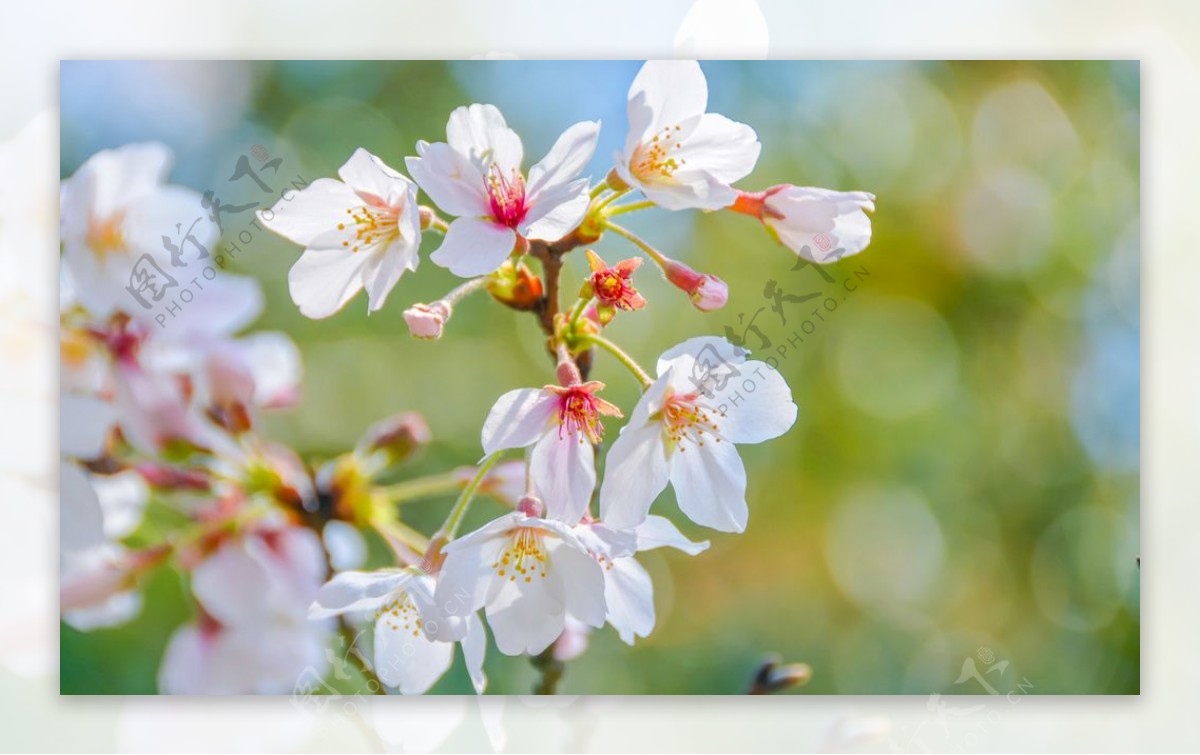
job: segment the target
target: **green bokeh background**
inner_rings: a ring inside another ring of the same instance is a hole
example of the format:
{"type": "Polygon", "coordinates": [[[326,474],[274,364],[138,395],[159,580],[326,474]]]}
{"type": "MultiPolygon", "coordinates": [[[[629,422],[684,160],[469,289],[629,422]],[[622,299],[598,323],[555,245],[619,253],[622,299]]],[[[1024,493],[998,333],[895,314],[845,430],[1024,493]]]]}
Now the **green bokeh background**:
{"type": "MultiPolygon", "coordinates": [[[[636,282],[650,303],[641,313],[619,316],[607,332],[645,365],[681,339],[758,325],[769,346],[751,332],[745,342],[761,358],[773,354],[800,407],[798,423],[783,439],[741,448],[749,478],[750,527],[740,536],[704,532],[679,516],[670,490],[655,505],[694,538],[711,538],[713,548],[697,557],[659,550],[638,557],[654,577],[659,622],[651,637],[627,648],[609,627],[594,634],[587,654],[567,666],[562,693],[740,693],[767,652],[812,665],[813,677],[802,693],[978,693],[976,681],[956,684],[965,659],[989,654],[1009,665],[987,678],[1003,693],[1026,679],[1034,693],[1135,693],[1139,690],[1138,327],[1139,70],[1136,62],[823,63],[819,62],[706,62],[711,108],[755,127],[764,149],[747,189],[785,182],[876,193],[873,242],[865,252],[826,269],[832,282],[771,241],[752,219],[727,213],[642,212],[627,224],[664,251],[730,283],[727,308],[703,315],[645,265],[636,282]],[[776,313],[763,293],[770,280],[787,295],[822,294],[776,313]]],[[[217,190],[224,202],[259,201],[252,186],[228,183],[235,159],[258,143],[283,160],[276,183],[329,176],[361,145],[399,169],[417,140],[441,141],[450,109],[471,102],[494,102],[525,139],[527,167],[576,119],[602,118],[604,131],[591,175],[601,177],[624,136],[624,95],[637,63],[425,62],[251,64],[63,63],[62,160],[64,177],[97,149],[153,137],[176,148],[175,182],[217,190]]],[[[384,311],[366,317],[364,296],[327,321],[306,321],[289,300],[285,275],[300,249],[249,226],[250,213],[226,219],[227,236],[249,228],[235,267],[261,280],[268,304],[255,328],[284,330],[300,344],[305,368],[302,402],[265,419],[263,433],[316,460],[344,452],[372,421],[403,409],[423,411],[436,439],[403,474],[417,476],[478,460],[481,420],[501,392],[550,382],[553,374],[534,320],[476,295],[461,305],[440,343],[412,341],[400,315],[407,304],[440,297],[457,279],[427,260],[397,287],[384,311]]],[[[185,580],[166,570],[148,581],[143,615],[124,627],[84,634],[62,625],[61,687],[64,693],[150,693],[169,633],[190,617],[185,580]]],[[[536,675],[527,660],[502,657],[492,646],[487,661],[491,693],[527,693],[536,675]]],[[[636,383],[602,353],[592,376],[609,384],[606,397],[629,411],[637,399],[636,383]]],[[[405,519],[427,533],[438,526],[451,498],[407,505],[405,519]]],[[[468,693],[466,674],[458,661],[434,692],[468,693]]],[[[636,252],[615,235],[594,247],[610,262],[636,252]]],[[[564,291],[574,290],[587,268],[579,254],[568,259],[564,291]]],[[[473,507],[467,528],[500,512],[488,501],[473,507]]]]}

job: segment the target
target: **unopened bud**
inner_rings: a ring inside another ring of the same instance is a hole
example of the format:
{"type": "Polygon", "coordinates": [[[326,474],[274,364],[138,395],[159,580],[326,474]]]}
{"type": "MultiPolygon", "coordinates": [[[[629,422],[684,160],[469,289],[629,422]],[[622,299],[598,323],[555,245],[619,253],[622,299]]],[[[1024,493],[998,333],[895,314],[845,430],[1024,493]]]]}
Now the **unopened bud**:
{"type": "Polygon", "coordinates": [[[749,690],[747,694],[769,694],[787,689],[791,687],[805,684],[811,679],[812,671],[811,667],[803,663],[791,663],[783,664],[776,655],[765,660],[757,672],[749,690]]]}
{"type": "Polygon", "coordinates": [[[543,515],[544,507],[542,501],[537,497],[530,495],[525,495],[518,504],[517,510],[525,516],[539,518],[543,515]]]}
{"type": "Polygon", "coordinates": [[[431,439],[431,431],[424,417],[416,412],[405,412],[377,422],[368,429],[358,444],[359,451],[363,456],[381,452],[386,454],[388,464],[395,464],[408,458],[419,448],[429,443],[431,439]]]}
{"type": "Polygon", "coordinates": [[[543,295],[543,287],[541,279],[536,275],[523,263],[515,264],[509,259],[493,275],[487,286],[488,292],[498,301],[513,309],[520,311],[530,311],[539,306],[543,295]]]}
{"type": "Polygon", "coordinates": [[[728,286],[719,278],[710,274],[700,273],[682,263],[668,258],[664,258],[663,269],[668,280],[673,284],[688,294],[694,306],[701,311],[712,311],[723,307],[728,299],[728,286]]]}
{"type": "Polygon", "coordinates": [[[449,304],[443,301],[439,301],[432,304],[416,304],[407,309],[403,314],[411,335],[415,338],[427,340],[438,340],[442,335],[444,326],[452,314],[452,309],[449,304]]]}

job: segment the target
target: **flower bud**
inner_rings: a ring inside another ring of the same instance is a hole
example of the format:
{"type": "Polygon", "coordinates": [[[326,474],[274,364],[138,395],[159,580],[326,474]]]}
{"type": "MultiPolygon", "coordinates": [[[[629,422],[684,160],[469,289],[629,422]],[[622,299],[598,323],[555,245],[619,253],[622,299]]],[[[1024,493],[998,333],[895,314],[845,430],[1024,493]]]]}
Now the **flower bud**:
{"type": "Polygon", "coordinates": [[[537,497],[530,495],[525,495],[518,504],[517,510],[524,515],[528,517],[542,517],[544,510],[543,502],[537,497]]]}
{"type": "Polygon", "coordinates": [[[668,281],[688,294],[694,306],[701,311],[712,311],[723,307],[728,299],[728,287],[725,282],[713,275],[697,272],[684,264],[668,258],[663,258],[663,269],[668,281]]]}
{"type": "Polygon", "coordinates": [[[365,456],[381,452],[385,454],[389,465],[401,462],[411,456],[417,450],[431,441],[431,431],[423,416],[416,412],[405,412],[380,421],[371,426],[360,440],[357,447],[359,453],[365,456]]]}
{"type": "Polygon", "coordinates": [[[494,273],[487,285],[488,292],[498,301],[518,311],[531,311],[539,305],[543,295],[542,281],[523,263],[515,264],[509,259],[494,273]]]}
{"type": "Polygon", "coordinates": [[[437,340],[442,336],[444,324],[450,317],[452,313],[452,308],[442,300],[429,305],[417,303],[412,306],[403,313],[411,335],[415,338],[427,340],[437,340]]]}

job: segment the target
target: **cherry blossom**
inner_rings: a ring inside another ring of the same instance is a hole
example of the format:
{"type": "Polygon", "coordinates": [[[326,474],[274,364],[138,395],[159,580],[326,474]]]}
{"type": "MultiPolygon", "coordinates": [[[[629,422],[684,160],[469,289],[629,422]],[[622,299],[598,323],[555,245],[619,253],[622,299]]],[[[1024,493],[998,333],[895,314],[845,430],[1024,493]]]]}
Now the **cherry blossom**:
{"type": "Polygon", "coordinates": [[[483,608],[499,651],[508,655],[541,653],[562,634],[568,614],[590,627],[602,627],[606,617],[603,570],[577,536],[563,522],[530,516],[518,511],[501,516],[473,532],[444,546],[445,559],[438,580],[435,599],[450,615],[465,616],[483,608]]]}
{"type": "Polygon", "coordinates": [[[412,568],[406,569],[385,569],[374,572],[342,571],[322,587],[309,610],[309,618],[320,619],[341,615],[370,612],[374,623],[373,669],[383,683],[399,689],[402,694],[423,694],[448,670],[452,662],[454,643],[460,642],[475,692],[482,693],[487,684],[482,668],[486,646],[485,631],[477,615],[455,616],[444,614],[434,601],[435,579],[412,568]]]}
{"type": "Polygon", "coordinates": [[[872,230],[868,212],[874,212],[874,195],[866,192],[843,192],[811,187],[800,187],[787,184],[772,187],[762,192],[738,192],[738,198],[729,209],[759,218],[776,239],[801,257],[817,263],[829,263],[859,253],[870,244],[872,230]]]}
{"type": "Polygon", "coordinates": [[[745,470],[734,444],[762,442],[785,433],[795,421],[797,410],[788,387],[780,374],[762,362],[745,360],[745,353],[722,338],[704,337],[690,339],[665,352],[657,362],[658,377],[643,395],[608,453],[605,477],[600,490],[601,520],[621,530],[642,524],[653,501],[669,482],[674,488],[680,508],[694,522],[720,531],[743,532],[748,517],[745,470]]]}
{"type": "Polygon", "coordinates": [[[632,83],[628,97],[629,132],[624,149],[616,158],[616,172],[624,183],[639,190],[650,200],[665,209],[720,209],[734,202],[736,195],[730,185],[749,174],[756,164],[761,147],[753,128],[707,111],[708,89],[704,75],[697,61],[650,61],[644,64],[632,83]]]}
{"type": "Polygon", "coordinates": [[[524,151],[520,137],[509,127],[498,108],[484,103],[455,109],[447,124],[447,142],[417,144],[418,156],[406,158],[407,168],[420,186],[443,211],[458,217],[450,225],[445,239],[430,259],[463,278],[484,275],[496,270],[515,248],[518,238],[554,240],[567,234],[583,220],[589,204],[586,180],[578,177],[593,155],[600,123],[588,121],[574,124],[561,135],[544,158],[524,174],[521,169],[524,151]]]}
{"type": "Polygon", "coordinates": [[[586,510],[596,483],[594,445],[600,442],[603,431],[601,416],[621,416],[620,409],[595,395],[605,384],[595,381],[585,382],[569,379],[566,386],[549,385],[539,389],[517,389],[501,395],[489,413],[482,430],[482,443],[485,453],[490,455],[504,449],[532,447],[529,459],[530,474],[535,487],[545,498],[550,518],[572,524],[578,522],[586,510]]]}
{"type": "Polygon", "coordinates": [[[299,192],[280,200],[271,210],[258,213],[262,225],[306,248],[288,275],[291,297],[305,316],[324,319],[342,309],[359,291],[366,289],[371,313],[379,310],[403,274],[417,269],[421,230],[416,185],[375,156],[360,147],[338,171],[340,179],[319,178],[299,192]]]}

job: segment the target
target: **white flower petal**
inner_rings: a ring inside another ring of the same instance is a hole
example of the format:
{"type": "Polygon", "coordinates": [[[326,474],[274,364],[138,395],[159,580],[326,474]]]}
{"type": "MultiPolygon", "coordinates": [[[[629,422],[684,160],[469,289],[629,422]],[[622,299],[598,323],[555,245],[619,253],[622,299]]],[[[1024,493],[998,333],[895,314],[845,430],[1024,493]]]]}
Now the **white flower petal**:
{"type": "Polygon", "coordinates": [[[535,487],[545,506],[547,518],[558,520],[570,524],[576,524],[587,511],[595,485],[596,477],[593,447],[582,433],[574,431],[564,433],[560,429],[550,428],[534,446],[530,458],[530,469],[535,487]]]}
{"type": "Polygon", "coordinates": [[[565,615],[564,586],[560,572],[552,562],[545,578],[535,577],[528,583],[512,578],[500,583],[496,594],[486,606],[486,616],[498,649],[505,655],[540,654],[563,632],[565,615]]]}
{"type": "Polygon", "coordinates": [[[604,595],[607,607],[607,621],[616,629],[621,640],[630,645],[634,644],[635,637],[647,637],[653,629],[655,622],[655,612],[653,600],[653,586],[650,576],[633,557],[612,560],[611,569],[604,570],[605,584],[604,595]]]}
{"type": "Polygon", "coordinates": [[[748,125],[734,121],[722,115],[710,113],[702,117],[690,135],[682,141],[682,146],[675,155],[684,164],[672,177],[687,184],[692,173],[704,173],[722,183],[730,184],[743,178],[753,170],[761,150],[755,131],[748,125]]]}
{"type": "Polygon", "coordinates": [[[777,437],[788,431],[795,422],[798,410],[792,398],[791,390],[779,371],[762,362],[751,360],[738,367],[744,380],[733,381],[723,390],[717,391],[714,401],[724,408],[724,416],[717,420],[720,434],[725,439],[734,443],[757,443],[777,437]]]}
{"type": "Polygon", "coordinates": [[[63,551],[80,551],[105,542],[103,515],[99,499],[85,472],[75,464],[63,460],[60,464],[60,545],[63,551]]]}
{"type": "Polygon", "coordinates": [[[482,429],[481,440],[485,454],[490,455],[501,449],[523,448],[537,441],[548,429],[558,404],[557,396],[541,389],[525,388],[507,392],[498,399],[489,412],[482,429]]]}
{"type": "Polygon", "coordinates": [[[404,203],[409,193],[411,181],[376,156],[362,148],[358,148],[338,171],[340,178],[357,193],[376,197],[389,207],[397,207],[404,203]]]}
{"type": "Polygon", "coordinates": [[[744,532],[748,516],[748,509],[745,497],[746,485],[745,469],[733,443],[720,443],[707,443],[703,446],[689,443],[674,454],[671,466],[671,479],[680,509],[695,523],[724,532],[744,532]]]}
{"type": "Polygon", "coordinates": [[[686,538],[671,521],[662,516],[652,515],[636,528],[637,551],[644,551],[652,550],[661,547],[672,547],[693,556],[708,549],[710,545],[708,541],[693,542],[686,538]]]}
{"type": "Polygon", "coordinates": [[[454,150],[467,157],[484,172],[494,163],[499,170],[506,175],[520,168],[523,158],[523,148],[520,138],[507,124],[499,109],[492,105],[476,103],[466,107],[459,107],[452,112],[447,125],[447,141],[454,150]]]}
{"type": "Polygon", "coordinates": [[[431,256],[432,261],[461,277],[474,277],[491,273],[499,267],[513,250],[516,238],[513,230],[479,218],[460,217],[452,222],[441,245],[431,256]]]}
{"type": "Polygon", "coordinates": [[[537,204],[531,209],[526,219],[528,224],[525,230],[526,238],[553,241],[563,237],[579,226],[585,217],[590,204],[586,181],[580,181],[550,190],[544,193],[537,204]]]}
{"type": "Polygon", "coordinates": [[[437,642],[428,639],[416,625],[415,611],[405,619],[385,613],[377,619],[375,626],[374,669],[383,683],[396,688],[404,695],[424,694],[445,674],[453,660],[453,643],[437,642]]]}
{"type": "Polygon", "coordinates": [[[362,277],[364,269],[371,260],[370,254],[341,251],[321,251],[310,249],[305,251],[288,273],[290,297],[306,317],[320,319],[333,315],[345,306],[363,287],[362,277]]]}
{"type": "Polygon", "coordinates": [[[344,571],[337,574],[320,588],[314,601],[308,610],[308,618],[313,619],[325,618],[351,612],[373,610],[388,602],[392,595],[401,591],[412,578],[411,572],[392,569],[368,572],[358,571],[344,571]]]}
{"type": "Polygon", "coordinates": [[[259,212],[259,220],[264,227],[296,243],[312,249],[334,251],[343,251],[342,242],[353,238],[353,229],[348,233],[337,229],[338,224],[345,224],[349,210],[363,206],[363,199],[347,184],[331,178],[320,178],[311,182],[303,189],[289,194],[274,205],[269,212],[259,212]]]}
{"type": "Polygon", "coordinates": [[[417,270],[419,260],[419,239],[415,242],[399,236],[383,250],[374,250],[371,254],[371,258],[363,268],[362,278],[368,295],[370,313],[382,308],[388,295],[405,272],[417,270]]]}
{"type": "Polygon", "coordinates": [[[498,559],[508,540],[502,529],[499,534],[494,531],[500,527],[507,529],[509,518],[502,517],[482,529],[450,543],[443,549],[446,557],[438,577],[435,595],[435,603],[441,612],[449,616],[465,616],[478,610],[486,601],[496,573],[492,566],[498,559]]]}
{"type": "Polygon", "coordinates": [[[439,208],[452,215],[466,217],[486,215],[490,210],[485,179],[479,168],[449,145],[444,143],[427,144],[422,142],[418,144],[419,157],[408,157],[405,162],[409,172],[420,186],[439,208]]]}
{"type": "Polygon", "coordinates": [[[461,643],[465,664],[473,686],[477,694],[483,694],[486,688],[487,680],[483,667],[486,648],[486,631],[477,614],[473,613],[467,617],[467,631],[461,643]]]}
{"type": "MultiPolygon", "coordinates": [[[[645,62],[635,78],[629,91],[629,118],[631,126],[631,138],[636,136],[634,144],[643,136],[650,136],[660,128],[677,124],[704,113],[708,98],[707,83],[698,63],[693,60],[658,60],[645,62]],[[647,123],[643,108],[648,108],[651,115],[647,123]]],[[[632,152],[632,146],[627,151],[632,152]]]]}
{"type": "Polygon", "coordinates": [[[557,571],[564,587],[565,605],[566,611],[582,622],[594,627],[602,626],[606,616],[604,570],[590,554],[564,541],[547,542],[549,570],[557,571]]]}
{"type": "Polygon", "coordinates": [[[666,486],[669,476],[669,468],[662,427],[657,421],[651,421],[635,427],[631,420],[608,451],[604,476],[599,495],[601,520],[611,527],[618,529],[627,529],[635,527],[644,521],[653,502],[666,486]]]}
{"type": "Polygon", "coordinates": [[[527,203],[536,205],[543,193],[572,183],[593,157],[601,124],[597,121],[583,121],[573,125],[563,132],[545,157],[530,169],[526,189],[527,203]]]}
{"type": "Polygon", "coordinates": [[[116,411],[112,404],[96,397],[74,393],[62,393],[60,397],[60,455],[86,460],[97,458],[103,454],[105,442],[116,421],[116,411]]]}
{"type": "Polygon", "coordinates": [[[869,245],[872,232],[870,219],[866,213],[874,211],[874,196],[865,192],[840,192],[812,187],[792,187],[767,198],[767,209],[784,217],[767,217],[763,220],[778,236],[780,241],[798,254],[814,262],[826,263],[859,253],[869,245]]]}

